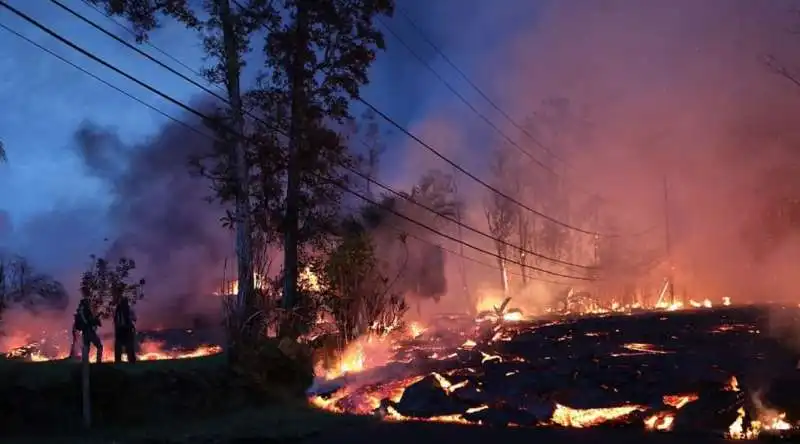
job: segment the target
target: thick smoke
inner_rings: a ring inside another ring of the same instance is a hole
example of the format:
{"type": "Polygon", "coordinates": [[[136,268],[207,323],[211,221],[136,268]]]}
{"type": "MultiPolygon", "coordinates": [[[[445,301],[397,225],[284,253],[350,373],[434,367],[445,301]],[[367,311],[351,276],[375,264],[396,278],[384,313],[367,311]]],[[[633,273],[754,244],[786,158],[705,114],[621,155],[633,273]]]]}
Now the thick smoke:
{"type": "MultiPolygon", "coordinates": [[[[745,0],[673,1],[608,0],[592,2],[542,1],[533,13],[517,13],[517,21],[528,20],[523,27],[494,25],[495,50],[480,59],[477,70],[466,67],[472,78],[520,124],[531,117],[540,140],[568,162],[552,161],[577,202],[592,191],[605,197],[599,217],[622,234],[647,232],[624,243],[643,256],[654,248],[665,249],[665,205],[669,216],[672,255],[678,287],[694,299],[731,297],[736,301],[797,300],[793,265],[800,256],[800,243],[790,224],[779,224],[769,236],[763,235],[766,214],[800,193],[798,178],[800,131],[796,117],[800,111],[800,89],[772,71],[763,60],[769,54],[789,67],[800,66],[800,37],[791,31],[800,22],[790,1],[754,2],[745,0]],[[555,128],[559,122],[546,119],[554,103],[566,103],[573,121],[580,121],[582,130],[555,128]],[[668,191],[665,204],[665,177],[668,191]]],[[[484,166],[491,150],[504,144],[487,125],[454,99],[429,112],[429,117],[412,129],[485,179],[490,175],[484,166]]],[[[464,94],[526,150],[543,160],[549,157],[477,96],[464,94]]],[[[482,204],[486,192],[462,176],[464,194],[468,197],[470,222],[485,227],[482,204]]],[[[420,155],[422,148],[409,146],[410,169],[445,165],[431,156],[420,155]]],[[[469,275],[485,274],[484,282],[497,282],[496,270],[475,271],[469,275]]],[[[473,15],[489,14],[492,4],[477,5],[473,15]]],[[[532,164],[528,173],[532,177],[549,174],[532,164]]],[[[477,237],[469,241],[492,248],[477,237]]],[[[469,91],[469,87],[457,82],[460,90],[469,91]]]]}
{"type": "MultiPolygon", "coordinates": [[[[189,158],[208,152],[213,141],[180,124],[170,123],[145,143],[127,147],[112,131],[87,123],[76,131],[75,141],[87,170],[110,186],[112,198],[107,215],[115,230],[104,252],[112,257],[127,256],[137,261],[137,273],[146,278],[145,297],[140,306],[142,320],[148,325],[165,324],[171,326],[190,320],[192,316],[212,314],[219,309],[219,299],[211,294],[222,287],[225,263],[229,263],[228,278],[233,275],[235,260],[231,233],[221,227],[222,208],[207,201],[211,194],[208,182],[190,173],[189,158]]],[[[204,130],[196,121],[194,127],[204,130]]]]}

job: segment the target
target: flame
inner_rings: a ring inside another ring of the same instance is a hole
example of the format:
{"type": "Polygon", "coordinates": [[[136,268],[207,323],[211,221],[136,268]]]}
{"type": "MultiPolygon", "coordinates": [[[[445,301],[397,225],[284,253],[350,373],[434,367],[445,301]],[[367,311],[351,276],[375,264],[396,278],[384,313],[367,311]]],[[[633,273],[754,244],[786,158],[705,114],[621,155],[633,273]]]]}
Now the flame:
{"type": "Polygon", "coordinates": [[[303,271],[299,274],[299,282],[300,286],[308,291],[317,292],[323,291],[321,285],[319,282],[319,277],[309,267],[305,267],[303,271]]]}
{"type": "Polygon", "coordinates": [[[645,419],[644,423],[647,430],[667,431],[671,430],[675,417],[673,413],[663,413],[659,414],[653,415],[645,419]]]}
{"type": "Polygon", "coordinates": [[[684,395],[665,395],[662,399],[664,404],[672,407],[676,409],[679,409],[683,407],[687,404],[696,401],[700,397],[696,394],[688,394],[684,395]]]}
{"type": "MultiPolygon", "coordinates": [[[[138,360],[144,361],[159,360],[183,359],[214,355],[223,351],[219,345],[202,345],[190,350],[167,349],[162,341],[144,341],[139,346],[136,354],[138,360]]],[[[46,353],[33,347],[36,343],[23,346],[11,351],[6,355],[12,358],[21,358],[26,352],[30,352],[27,357],[32,362],[42,362],[69,359],[69,347],[56,347],[52,353],[46,353]]],[[[113,340],[104,340],[103,345],[102,362],[113,362],[115,358],[113,340]]],[[[90,359],[95,360],[95,352],[93,347],[90,351],[90,359]]]]}
{"type": "Polygon", "coordinates": [[[616,407],[585,409],[574,409],[556,403],[556,407],[550,419],[552,423],[560,425],[564,427],[583,428],[595,426],[610,421],[622,418],[629,415],[634,412],[646,410],[646,407],[635,405],[629,405],[616,407]]]}
{"type": "MultiPolygon", "coordinates": [[[[238,294],[239,284],[239,280],[232,280],[223,284],[221,288],[214,292],[213,295],[218,296],[225,296],[234,295],[238,294]]],[[[269,282],[266,276],[258,273],[254,273],[253,277],[254,283],[254,288],[261,290],[266,290],[269,286],[269,282]]]]}
{"type": "Polygon", "coordinates": [[[698,302],[693,300],[690,300],[690,305],[695,308],[712,308],[713,306],[712,302],[708,299],[704,299],[702,302],[698,302]]]}

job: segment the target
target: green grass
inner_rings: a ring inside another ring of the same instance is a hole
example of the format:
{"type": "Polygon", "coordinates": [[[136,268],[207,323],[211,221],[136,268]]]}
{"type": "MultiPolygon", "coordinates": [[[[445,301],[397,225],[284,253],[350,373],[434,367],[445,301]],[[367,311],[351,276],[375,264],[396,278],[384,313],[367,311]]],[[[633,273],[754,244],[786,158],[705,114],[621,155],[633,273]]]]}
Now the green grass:
{"type": "Polygon", "coordinates": [[[238,439],[255,438],[267,440],[298,436],[364,419],[347,419],[310,408],[302,395],[303,387],[292,386],[298,384],[296,374],[302,371],[290,361],[276,357],[260,364],[256,386],[235,375],[227,364],[226,355],[164,361],[145,361],[134,364],[91,364],[91,392],[93,416],[93,430],[87,435],[82,426],[81,409],[81,363],[71,361],[59,361],[35,363],[0,360],[0,411],[11,412],[3,418],[3,432],[23,438],[19,442],[125,442],[140,443],[227,442],[238,439]]]}

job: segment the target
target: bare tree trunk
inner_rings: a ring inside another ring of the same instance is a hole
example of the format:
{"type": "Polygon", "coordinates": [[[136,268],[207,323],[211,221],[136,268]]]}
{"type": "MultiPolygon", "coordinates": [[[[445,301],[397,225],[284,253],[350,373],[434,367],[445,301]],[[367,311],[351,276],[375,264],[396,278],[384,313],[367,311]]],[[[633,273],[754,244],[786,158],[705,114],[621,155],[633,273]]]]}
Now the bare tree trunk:
{"type": "Polygon", "coordinates": [[[519,210],[517,214],[518,219],[517,224],[519,243],[518,251],[523,289],[527,288],[528,280],[527,251],[529,248],[529,223],[525,215],[519,210]]]}
{"type": "Polygon", "coordinates": [[[228,141],[235,169],[236,196],[235,201],[235,221],[238,280],[237,303],[240,319],[245,320],[250,318],[256,308],[253,288],[252,239],[250,222],[249,193],[249,167],[246,154],[246,142],[240,139],[244,132],[244,122],[243,109],[240,86],[241,64],[239,59],[238,42],[234,21],[231,11],[229,0],[218,0],[219,6],[226,60],[226,84],[228,96],[231,106],[234,134],[228,141]]]}
{"type": "Polygon", "coordinates": [[[506,264],[505,260],[501,259],[500,261],[501,269],[502,285],[504,297],[508,297],[509,290],[508,273],[506,264]]]}
{"type": "Polygon", "coordinates": [[[306,101],[305,90],[305,56],[307,49],[309,36],[307,10],[304,0],[300,0],[298,4],[295,22],[295,52],[293,58],[291,72],[291,112],[287,188],[284,246],[284,282],[283,305],[286,317],[282,335],[293,338],[299,336],[297,321],[294,317],[294,311],[298,304],[297,282],[298,276],[298,250],[299,210],[298,203],[300,175],[298,160],[298,151],[303,141],[304,132],[303,121],[306,101]]]}
{"type": "Polygon", "coordinates": [[[459,268],[462,284],[462,289],[464,293],[464,297],[466,301],[469,314],[474,316],[476,314],[477,306],[469,290],[466,274],[464,245],[463,240],[463,228],[461,224],[462,222],[459,193],[459,189],[455,177],[456,177],[455,172],[453,177],[454,195],[455,193],[457,203],[456,208],[456,216],[458,224],[457,228],[458,230],[459,246],[460,261],[459,262],[459,268]]]}

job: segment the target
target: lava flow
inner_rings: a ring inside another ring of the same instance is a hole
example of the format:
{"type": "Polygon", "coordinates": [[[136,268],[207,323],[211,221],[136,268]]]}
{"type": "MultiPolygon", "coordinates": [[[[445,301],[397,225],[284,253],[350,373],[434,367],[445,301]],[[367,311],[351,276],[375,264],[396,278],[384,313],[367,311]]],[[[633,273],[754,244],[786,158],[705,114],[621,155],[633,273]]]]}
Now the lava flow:
{"type": "Polygon", "coordinates": [[[676,306],[661,307],[661,311],[609,314],[591,317],[527,320],[521,315],[508,318],[491,314],[474,319],[452,315],[431,321],[425,330],[415,327],[415,335],[394,341],[390,347],[394,353],[383,365],[355,367],[348,363],[356,349],[361,363],[368,359],[361,344],[345,351],[341,365],[320,377],[309,398],[314,406],[340,413],[375,415],[390,421],[406,420],[452,422],[475,425],[584,428],[605,425],[640,427],[653,432],[714,432],[732,439],[750,439],[767,434],[785,436],[798,432],[798,426],[790,419],[800,417],[800,411],[790,411],[792,398],[776,385],[750,387],[739,382],[752,380],[746,369],[757,370],[787,360],[777,350],[772,339],[760,333],[765,317],[763,309],[752,307],[727,307],[707,310],[711,303],[689,304],[698,310],[682,310],[676,306]]]}

